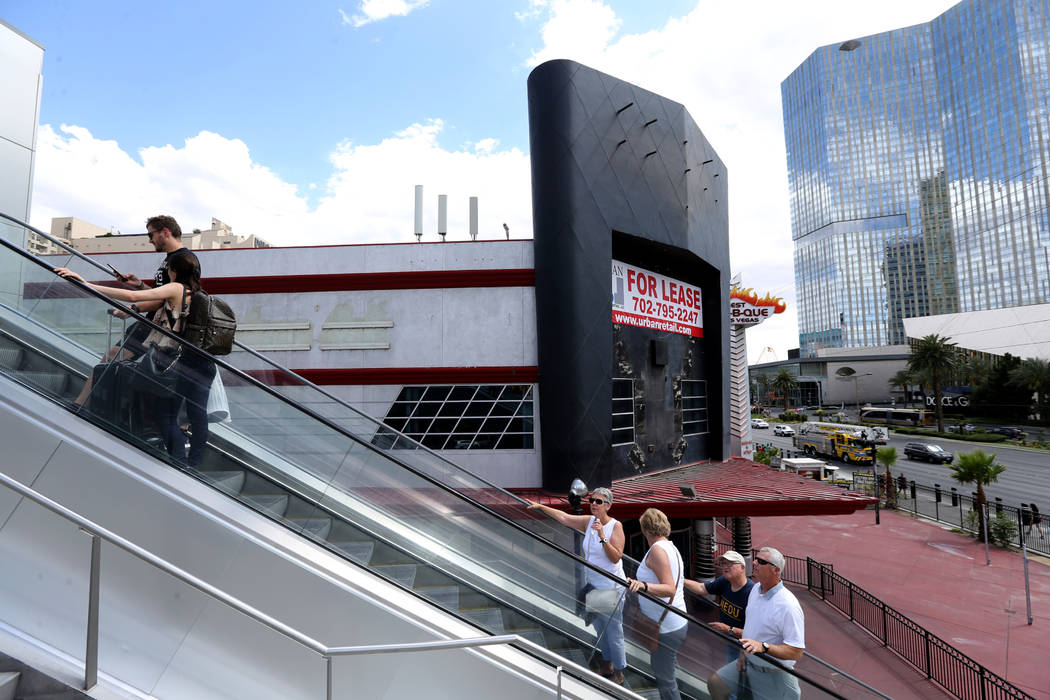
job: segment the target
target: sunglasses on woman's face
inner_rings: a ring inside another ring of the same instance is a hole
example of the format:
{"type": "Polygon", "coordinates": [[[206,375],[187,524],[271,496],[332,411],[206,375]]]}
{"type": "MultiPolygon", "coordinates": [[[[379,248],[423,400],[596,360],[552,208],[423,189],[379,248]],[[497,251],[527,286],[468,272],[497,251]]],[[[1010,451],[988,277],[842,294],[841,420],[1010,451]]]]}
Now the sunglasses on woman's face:
{"type": "Polygon", "coordinates": [[[593,497],[588,499],[588,500],[590,504],[594,504],[601,505],[605,503],[604,499],[598,498],[593,498],[593,497]]]}

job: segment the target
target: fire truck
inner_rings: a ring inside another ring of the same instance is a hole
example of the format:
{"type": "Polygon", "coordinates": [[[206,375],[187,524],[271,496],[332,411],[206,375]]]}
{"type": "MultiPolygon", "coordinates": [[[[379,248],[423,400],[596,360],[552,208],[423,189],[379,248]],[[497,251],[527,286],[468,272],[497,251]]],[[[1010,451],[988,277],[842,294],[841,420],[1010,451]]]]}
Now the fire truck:
{"type": "Polygon", "coordinates": [[[847,426],[838,426],[838,429],[815,429],[811,427],[807,430],[805,424],[802,429],[793,439],[794,446],[808,456],[823,455],[841,460],[848,463],[871,465],[873,461],[871,448],[867,446],[865,438],[858,435],[847,426]]]}

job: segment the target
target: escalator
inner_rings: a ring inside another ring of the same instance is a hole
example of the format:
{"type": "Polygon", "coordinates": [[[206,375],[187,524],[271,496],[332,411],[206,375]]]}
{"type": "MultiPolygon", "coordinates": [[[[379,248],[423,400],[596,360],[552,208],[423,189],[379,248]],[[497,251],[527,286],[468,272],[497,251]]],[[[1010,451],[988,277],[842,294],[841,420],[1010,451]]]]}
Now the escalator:
{"type": "MultiPolygon", "coordinates": [[[[229,400],[230,422],[212,424],[203,460],[195,467],[170,459],[161,442],[152,438],[142,406],[127,405],[120,414],[105,414],[73,402],[103,351],[123,335],[109,312],[120,305],[78,284],[53,276],[51,267],[70,267],[91,280],[105,280],[105,273],[83,256],[53,256],[46,263],[2,240],[0,267],[19,270],[15,287],[0,290],[0,373],[153,457],[224,494],[322,548],[360,566],[490,634],[516,633],[586,667],[596,644],[595,631],[579,617],[578,583],[585,563],[572,554],[572,536],[548,520],[524,510],[522,501],[417,445],[405,450],[406,438],[247,348],[215,361],[229,400]]],[[[706,678],[722,664],[724,640],[699,621],[690,617],[689,639],[678,656],[678,681],[686,697],[707,698],[706,678]]],[[[656,693],[648,653],[629,641],[626,685],[645,696],[656,693]]],[[[842,697],[800,676],[805,697],[842,697]]],[[[849,697],[872,696],[860,687],[850,687],[849,697]]],[[[632,633],[629,613],[623,623],[629,639],[632,633]]]]}

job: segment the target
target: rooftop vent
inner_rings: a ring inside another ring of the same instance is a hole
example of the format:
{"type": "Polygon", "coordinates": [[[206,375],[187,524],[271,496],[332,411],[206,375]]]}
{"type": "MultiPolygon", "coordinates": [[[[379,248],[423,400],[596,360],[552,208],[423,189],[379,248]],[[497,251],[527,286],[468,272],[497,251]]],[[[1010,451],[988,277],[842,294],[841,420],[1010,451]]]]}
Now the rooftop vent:
{"type": "Polygon", "coordinates": [[[861,45],[861,41],[853,39],[855,40],[850,40],[843,43],[839,46],[839,51],[853,51],[861,45]]]}

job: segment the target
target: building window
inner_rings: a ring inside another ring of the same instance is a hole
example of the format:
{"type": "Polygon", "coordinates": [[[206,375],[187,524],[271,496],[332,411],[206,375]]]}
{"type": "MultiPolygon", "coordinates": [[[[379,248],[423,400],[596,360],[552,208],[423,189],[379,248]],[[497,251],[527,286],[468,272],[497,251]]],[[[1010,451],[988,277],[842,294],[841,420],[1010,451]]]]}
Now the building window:
{"type": "Polygon", "coordinates": [[[629,445],[635,443],[634,406],[634,380],[630,378],[613,378],[612,383],[612,445],[629,445]]]}
{"type": "MultiPolygon", "coordinates": [[[[445,385],[441,386],[404,386],[389,410],[383,423],[415,441],[435,450],[478,450],[529,449],[534,448],[533,411],[533,387],[529,385],[445,385]]],[[[415,443],[399,438],[393,431],[380,429],[373,442],[387,449],[415,449],[415,443]]]]}
{"type": "Polygon", "coordinates": [[[707,392],[706,381],[683,379],[682,384],[682,421],[683,435],[699,435],[708,433],[707,392]]]}

